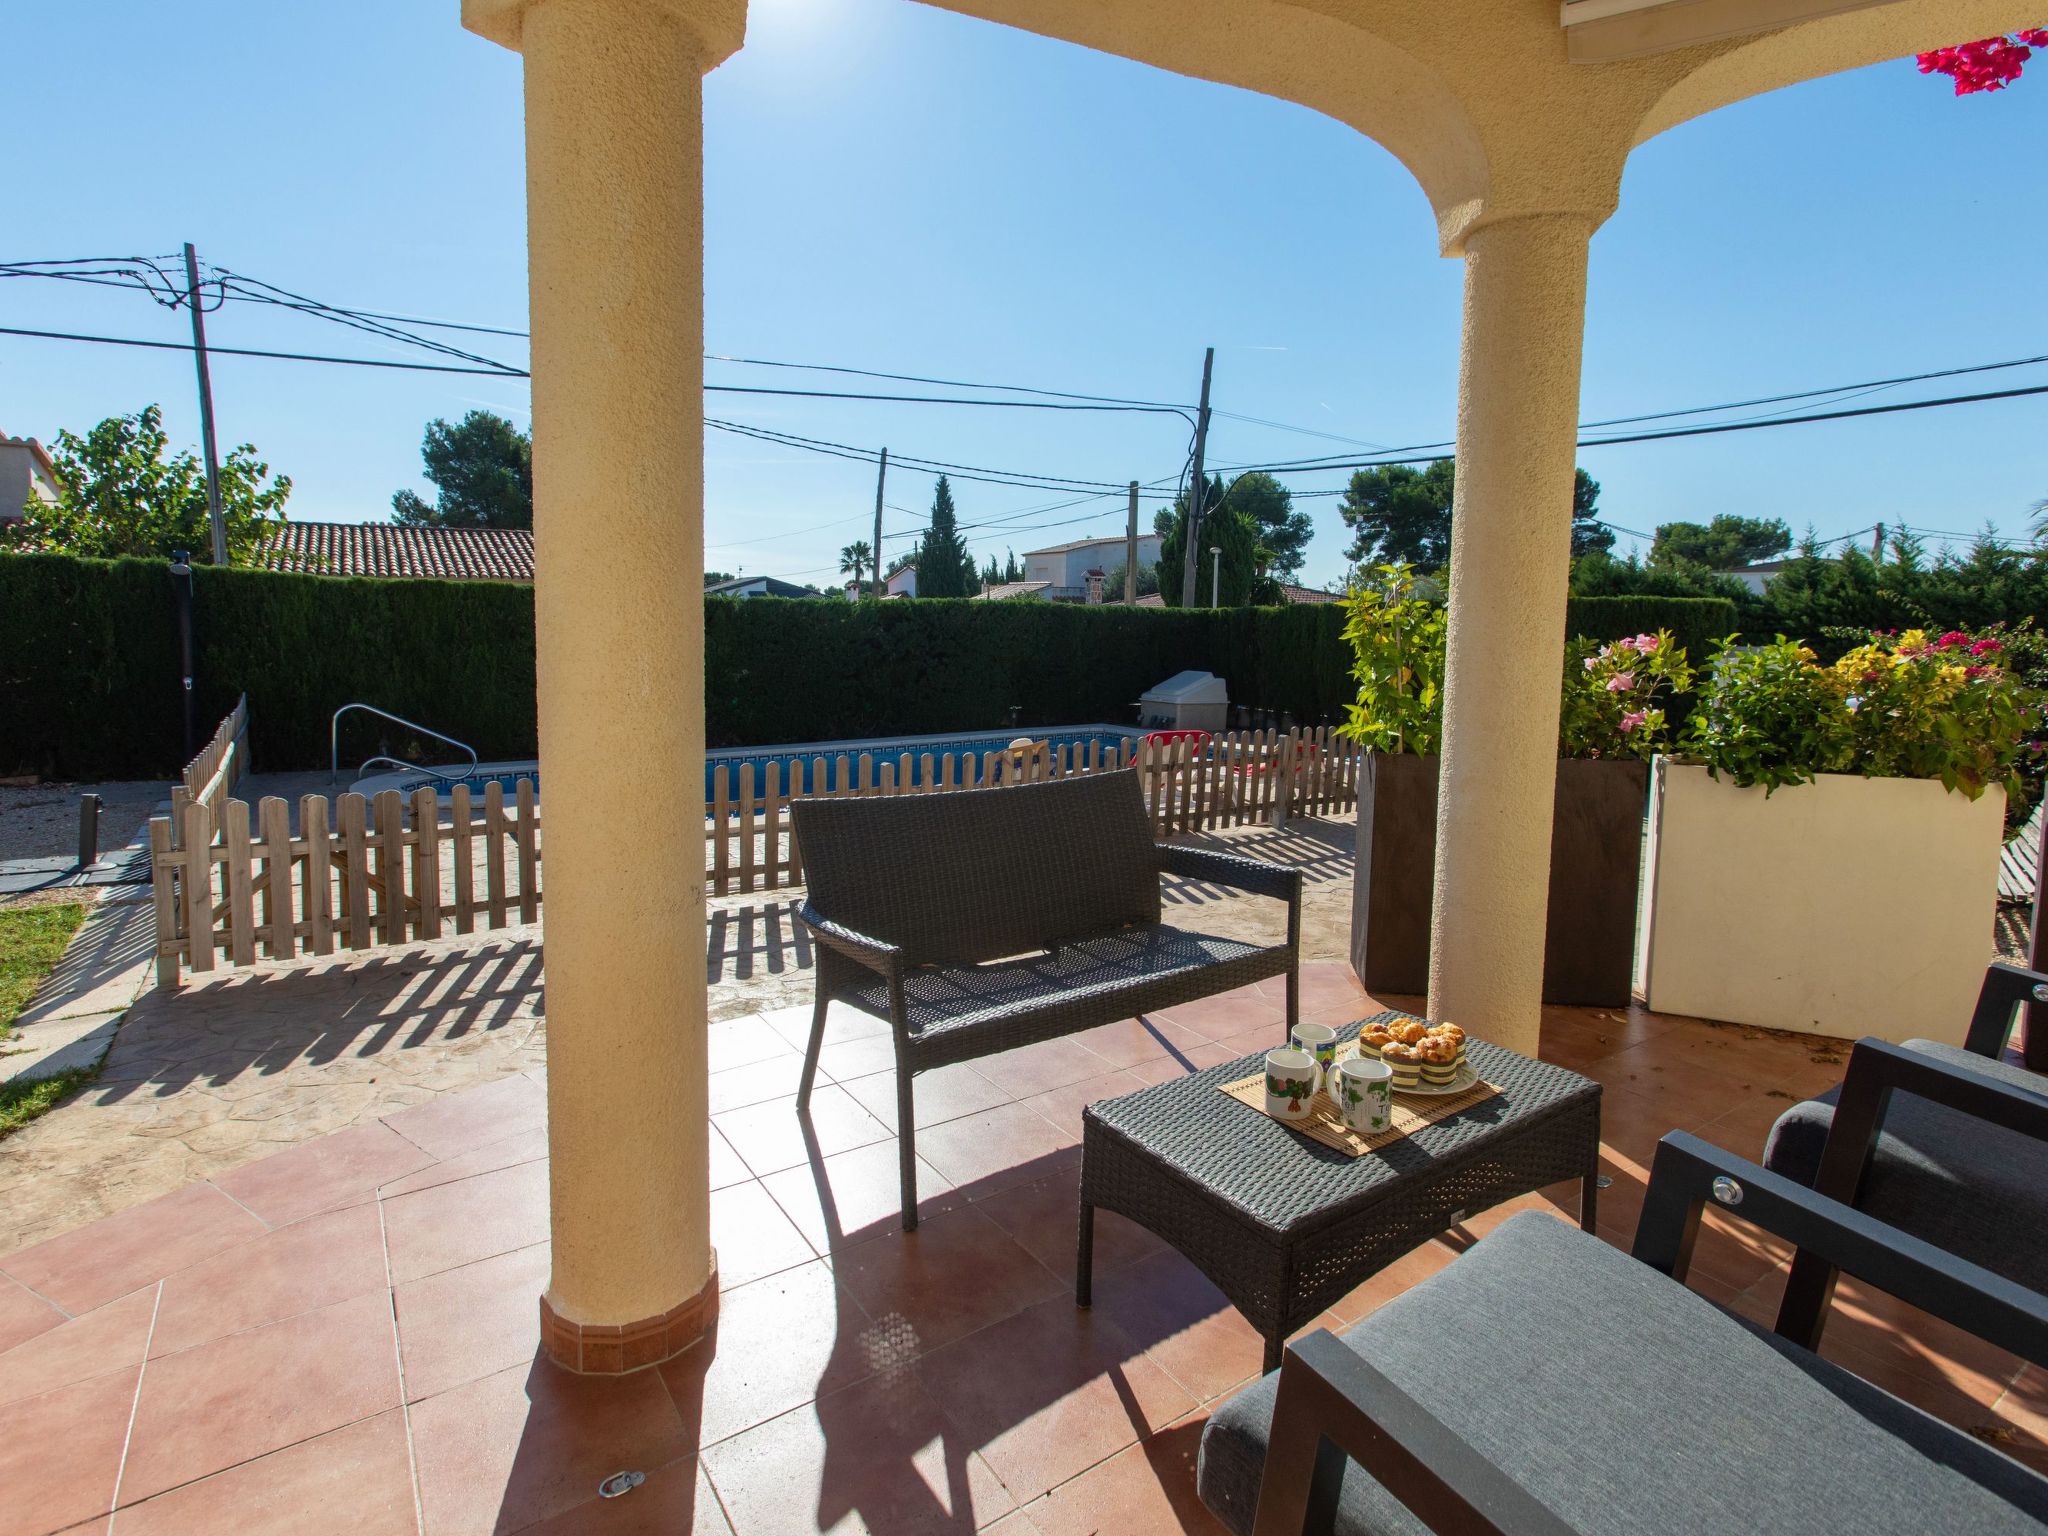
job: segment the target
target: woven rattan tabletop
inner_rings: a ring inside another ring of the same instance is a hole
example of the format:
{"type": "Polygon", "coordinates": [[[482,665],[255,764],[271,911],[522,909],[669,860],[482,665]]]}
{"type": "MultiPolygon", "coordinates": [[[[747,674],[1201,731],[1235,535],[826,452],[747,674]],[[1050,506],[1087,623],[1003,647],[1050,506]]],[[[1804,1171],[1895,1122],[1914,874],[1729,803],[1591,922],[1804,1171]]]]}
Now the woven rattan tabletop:
{"type": "MultiPolygon", "coordinates": [[[[1601,1085],[1573,1072],[1472,1037],[1467,1058],[1475,1072],[1500,1092],[1383,1148],[1357,1157],[1318,1144],[1220,1091],[1219,1087],[1263,1068],[1262,1052],[1085,1108],[1087,1132],[1122,1140],[1270,1230],[1289,1231],[1333,1221],[1386,1197],[1406,1178],[1439,1174],[1448,1164],[1488,1153],[1488,1143],[1535,1129],[1541,1122],[1598,1098],[1601,1085]]],[[[1339,1029],[1339,1039],[1353,1039],[1369,1017],[1339,1029]]],[[[1413,1017],[1390,1010],[1371,1017],[1384,1020],[1413,1017]]]]}

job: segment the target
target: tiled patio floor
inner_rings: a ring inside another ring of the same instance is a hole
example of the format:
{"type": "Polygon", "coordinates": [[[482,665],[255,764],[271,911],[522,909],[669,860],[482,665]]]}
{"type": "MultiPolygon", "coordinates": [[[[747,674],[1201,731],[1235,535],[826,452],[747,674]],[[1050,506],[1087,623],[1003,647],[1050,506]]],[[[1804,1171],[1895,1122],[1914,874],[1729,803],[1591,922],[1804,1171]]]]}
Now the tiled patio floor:
{"type": "MultiPolygon", "coordinates": [[[[712,1026],[714,1226],[725,1290],[716,1338],[669,1366],[611,1380],[572,1378],[537,1360],[537,1297],[548,1271],[543,1088],[533,1072],[397,1110],[0,1258],[0,1536],[456,1532],[1003,1532],[1005,1536],[1216,1531],[1192,1495],[1193,1458],[1206,1412],[1258,1370],[1260,1341],[1188,1263],[1134,1226],[1102,1217],[1093,1311],[1070,1302],[1080,1106],[1271,1043],[1279,1001],[1258,988],[921,1078],[923,1226],[906,1237],[894,1221],[893,1082],[872,1020],[836,1019],[808,1135],[792,1110],[803,1009],[712,1026]],[[647,1472],[646,1484],[614,1502],[594,1499],[599,1479],[626,1468],[647,1472]]],[[[1603,1081],[1610,1187],[1601,1200],[1605,1236],[1628,1240],[1655,1136],[1685,1126],[1750,1155],[1783,1105],[1836,1079],[1841,1064],[1812,1043],[1634,1013],[1557,1010],[1546,1021],[1544,1055],[1603,1081]]],[[[1859,1372],[2048,1470],[2048,1383],[2037,1370],[1847,1284],[1828,1351],[1859,1372]]],[[[1702,1236],[1695,1284],[1750,1314],[1768,1316],[1785,1254],[1720,1227],[1702,1236]]],[[[1347,1323],[1434,1270],[1504,1217],[1506,1207],[1405,1258],[1331,1310],[1327,1323],[1347,1323]]],[[[1307,968],[1305,1016],[1342,1022],[1371,1007],[1341,964],[1307,968]]],[[[1575,1190],[1517,1202],[1575,1215],[1575,1190]]]]}

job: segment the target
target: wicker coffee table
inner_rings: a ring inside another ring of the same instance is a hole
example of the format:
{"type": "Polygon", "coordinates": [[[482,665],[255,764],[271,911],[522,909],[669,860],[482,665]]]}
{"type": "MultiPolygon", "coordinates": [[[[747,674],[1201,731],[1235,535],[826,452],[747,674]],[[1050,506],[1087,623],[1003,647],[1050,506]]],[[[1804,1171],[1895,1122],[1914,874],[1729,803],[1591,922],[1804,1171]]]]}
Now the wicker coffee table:
{"type": "MultiPolygon", "coordinates": [[[[1202,1270],[1265,1337],[1265,1370],[1277,1368],[1285,1338],[1386,1265],[1466,1218],[1516,1196],[1568,1179],[1581,1179],[1581,1226],[1593,1231],[1597,1196],[1601,1087],[1593,1080],[1474,1038],[1469,1045],[1469,1064],[1500,1093],[1356,1158],[1307,1139],[1217,1089],[1263,1068],[1260,1054],[1087,1107],[1085,1112],[1076,1301],[1091,1303],[1093,1214],[1097,1208],[1118,1212],[1166,1240],[1202,1270]]],[[[1347,1041],[1370,1019],[1338,1030],[1347,1041]]]]}

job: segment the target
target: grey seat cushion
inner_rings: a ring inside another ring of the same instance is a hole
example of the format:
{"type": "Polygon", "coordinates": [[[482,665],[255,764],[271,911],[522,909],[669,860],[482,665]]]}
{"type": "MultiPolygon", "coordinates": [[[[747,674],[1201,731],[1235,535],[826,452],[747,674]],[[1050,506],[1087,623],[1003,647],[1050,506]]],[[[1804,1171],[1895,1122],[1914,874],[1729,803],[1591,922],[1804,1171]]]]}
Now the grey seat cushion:
{"type": "MultiPolygon", "coordinates": [[[[1991,1448],[1817,1358],[1786,1346],[1641,1263],[1543,1212],[1516,1215],[1441,1273],[1387,1304],[1346,1333],[1345,1341],[1575,1530],[1619,1536],[1728,1536],[1796,1532],[1902,1533],[2039,1531],[2048,1527],[2048,1482],[1991,1448]]],[[[1239,1536],[1252,1530],[1278,1373],[1250,1387],[1212,1417],[1203,1435],[1197,1484],[1203,1501],[1239,1536]]],[[[1343,1485],[1337,1531],[1343,1536],[1412,1535],[1426,1528],[1353,1462],[1343,1485]]]]}
{"type": "MultiPolygon", "coordinates": [[[[1210,989],[1193,983],[1198,973],[1218,967],[1243,967],[1249,962],[1268,961],[1258,968],[1272,974],[1285,969],[1286,951],[1157,924],[1138,924],[1042,953],[971,966],[918,969],[905,973],[905,1003],[913,1035],[972,1026],[985,1019],[1012,1019],[1040,1008],[1060,1012],[1093,995],[1136,993],[1176,987],[1190,998],[1210,989]]],[[[862,1009],[888,1017],[887,984],[876,982],[842,995],[862,1009]]],[[[1216,990],[1225,990],[1240,983],[1218,976],[1216,990]]]]}
{"type": "MultiPolygon", "coordinates": [[[[1992,1125],[1909,1094],[1894,1093],[1859,1204],[1868,1213],[2029,1288],[2041,1289],[2048,1274],[2048,1142],[1992,1125]]],[[[1762,1160],[1767,1168],[1811,1186],[1815,1178],[1840,1090],[1835,1089],[1786,1111],[1771,1130],[1762,1160]]],[[[1926,1040],[1911,1040],[1903,1048],[2048,1097],[2048,1082],[2018,1066],[1926,1040]]]]}

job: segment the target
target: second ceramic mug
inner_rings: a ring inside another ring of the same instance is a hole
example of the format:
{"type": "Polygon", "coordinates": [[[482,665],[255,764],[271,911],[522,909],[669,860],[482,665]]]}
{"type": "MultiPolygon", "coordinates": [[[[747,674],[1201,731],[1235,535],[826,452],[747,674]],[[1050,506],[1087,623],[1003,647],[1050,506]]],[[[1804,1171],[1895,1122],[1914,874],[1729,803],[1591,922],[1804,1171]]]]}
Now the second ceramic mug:
{"type": "Polygon", "coordinates": [[[1303,1051],[1285,1047],[1268,1050],[1265,1059],[1265,1107],[1270,1116],[1287,1121],[1301,1121],[1308,1119],[1311,1101],[1317,1089],[1318,1070],[1313,1058],[1303,1051]]]}
{"type": "Polygon", "coordinates": [[[1337,1032],[1328,1025],[1309,1023],[1298,1023],[1290,1030],[1290,1039],[1294,1048],[1309,1055],[1316,1063],[1318,1088],[1334,1090],[1334,1071],[1337,1047],[1337,1032]]]}
{"type": "Polygon", "coordinates": [[[1392,1069],[1384,1062],[1375,1058],[1354,1058],[1340,1064],[1332,1092],[1347,1128],[1361,1134],[1375,1134],[1386,1131],[1391,1125],[1392,1093],[1392,1069]]]}

